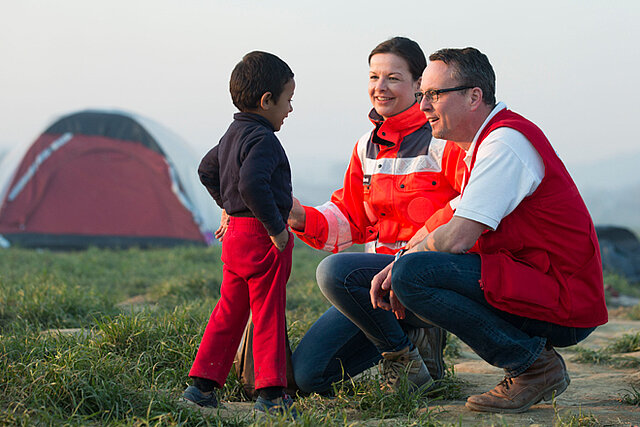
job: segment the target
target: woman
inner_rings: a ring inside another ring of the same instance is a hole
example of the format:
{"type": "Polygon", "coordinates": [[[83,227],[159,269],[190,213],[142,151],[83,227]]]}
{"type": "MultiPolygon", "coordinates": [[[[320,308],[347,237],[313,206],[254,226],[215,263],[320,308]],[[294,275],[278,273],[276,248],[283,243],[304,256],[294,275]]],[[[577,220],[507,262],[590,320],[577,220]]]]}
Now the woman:
{"type": "MultiPolygon", "coordinates": [[[[354,314],[354,292],[363,297],[373,277],[393,260],[393,254],[422,240],[429,232],[449,220],[453,212],[448,202],[458,195],[464,169],[462,161],[464,154],[455,144],[433,139],[430,127],[416,100],[426,59],[418,44],[404,37],[396,37],[379,44],[369,55],[369,95],[373,108],[368,116],[375,127],[358,140],[345,176],[343,188],[333,193],[330,201],[317,208],[302,206],[296,199],[288,221],[294,232],[305,242],[314,248],[338,252],[354,244],[365,244],[365,254],[351,253],[333,255],[322,261],[317,270],[318,286],[333,305],[308,331],[293,354],[294,372],[298,386],[305,392],[328,393],[332,383],[341,379],[343,375],[353,376],[372,366],[384,356],[387,368],[399,367],[397,361],[419,353],[405,331],[409,332],[428,362],[432,377],[439,379],[443,376],[442,348],[444,344],[444,331],[426,324],[400,308],[392,312],[377,310],[372,313],[354,314]]],[[[425,380],[422,359],[416,369],[417,383],[425,380]]]]}

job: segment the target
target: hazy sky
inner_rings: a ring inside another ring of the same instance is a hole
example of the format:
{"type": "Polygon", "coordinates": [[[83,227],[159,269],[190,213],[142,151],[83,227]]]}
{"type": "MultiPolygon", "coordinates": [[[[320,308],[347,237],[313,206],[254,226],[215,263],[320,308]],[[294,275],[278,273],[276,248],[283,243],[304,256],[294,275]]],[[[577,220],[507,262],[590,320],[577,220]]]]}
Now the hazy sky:
{"type": "Polygon", "coordinates": [[[228,78],[233,67],[248,50],[271,51],[287,61],[297,77],[293,111],[279,135],[290,157],[295,175],[315,175],[314,160],[347,161],[356,139],[368,129],[367,55],[376,44],[392,36],[403,35],[418,41],[427,55],[439,48],[475,46],[487,54],[497,73],[497,98],[540,125],[568,166],[640,152],[637,136],[640,57],[640,0],[512,1],[303,1],[106,0],[2,1],[0,5],[0,148],[35,139],[57,116],[89,107],[113,107],[133,111],[164,124],[190,142],[201,155],[214,145],[227,127],[234,111],[228,91],[228,78]]]}

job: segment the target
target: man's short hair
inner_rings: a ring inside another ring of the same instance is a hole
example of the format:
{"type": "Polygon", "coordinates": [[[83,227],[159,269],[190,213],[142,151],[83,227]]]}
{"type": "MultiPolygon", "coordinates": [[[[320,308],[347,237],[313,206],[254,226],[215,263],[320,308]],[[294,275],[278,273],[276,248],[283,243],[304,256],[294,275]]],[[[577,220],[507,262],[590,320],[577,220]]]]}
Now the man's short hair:
{"type": "Polygon", "coordinates": [[[486,55],[482,53],[477,49],[470,47],[460,49],[446,48],[437,51],[428,57],[430,61],[441,61],[452,67],[452,77],[462,86],[466,86],[479,87],[483,93],[483,102],[488,105],[493,107],[496,103],[495,92],[495,73],[486,55]]]}
{"type": "Polygon", "coordinates": [[[259,107],[261,98],[265,93],[270,92],[275,102],[277,102],[286,84],[293,78],[294,74],[288,65],[275,55],[266,52],[254,51],[245,55],[232,71],[229,86],[233,104],[241,111],[245,112],[259,107]]]}
{"type": "Polygon", "coordinates": [[[376,46],[371,52],[368,58],[369,65],[373,55],[384,53],[392,53],[404,59],[407,63],[414,80],[418,80],[426,67],[426,59],[424,53],[418,44],[414,41],[404,37],[397,36],[383,42],[376,46]]]}

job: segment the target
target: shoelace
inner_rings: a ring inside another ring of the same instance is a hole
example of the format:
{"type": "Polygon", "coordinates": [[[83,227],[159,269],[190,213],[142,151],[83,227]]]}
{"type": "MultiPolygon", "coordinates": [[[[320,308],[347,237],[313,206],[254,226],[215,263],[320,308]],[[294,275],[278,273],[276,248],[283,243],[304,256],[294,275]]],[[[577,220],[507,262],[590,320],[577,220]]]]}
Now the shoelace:
{"type": "Polygon", "coordinates": [[[509,386],[513,384],[513,379],[509,377],[504,377],[504,379],[497,385],[501,385],[503,386],[507,389],[509,389],[509,386]]]}
{"type": "Polygon", "coordinates": [[[381,372],[387,383],[391,384],[397,381],[405,371],[407,368],[407,362],[404,358],[393,360],[381,359],[381,372]]]}

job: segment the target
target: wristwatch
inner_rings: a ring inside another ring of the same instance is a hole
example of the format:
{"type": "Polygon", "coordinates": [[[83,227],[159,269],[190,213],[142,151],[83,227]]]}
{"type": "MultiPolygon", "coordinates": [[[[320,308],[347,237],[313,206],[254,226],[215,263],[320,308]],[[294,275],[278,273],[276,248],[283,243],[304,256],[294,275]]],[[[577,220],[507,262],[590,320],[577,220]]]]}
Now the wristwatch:
{"type": "Polygon", "coordinates": [[[401,249],[395,254],[394,262],[395,262],[408,250],[405,248],[401,249]]]}

